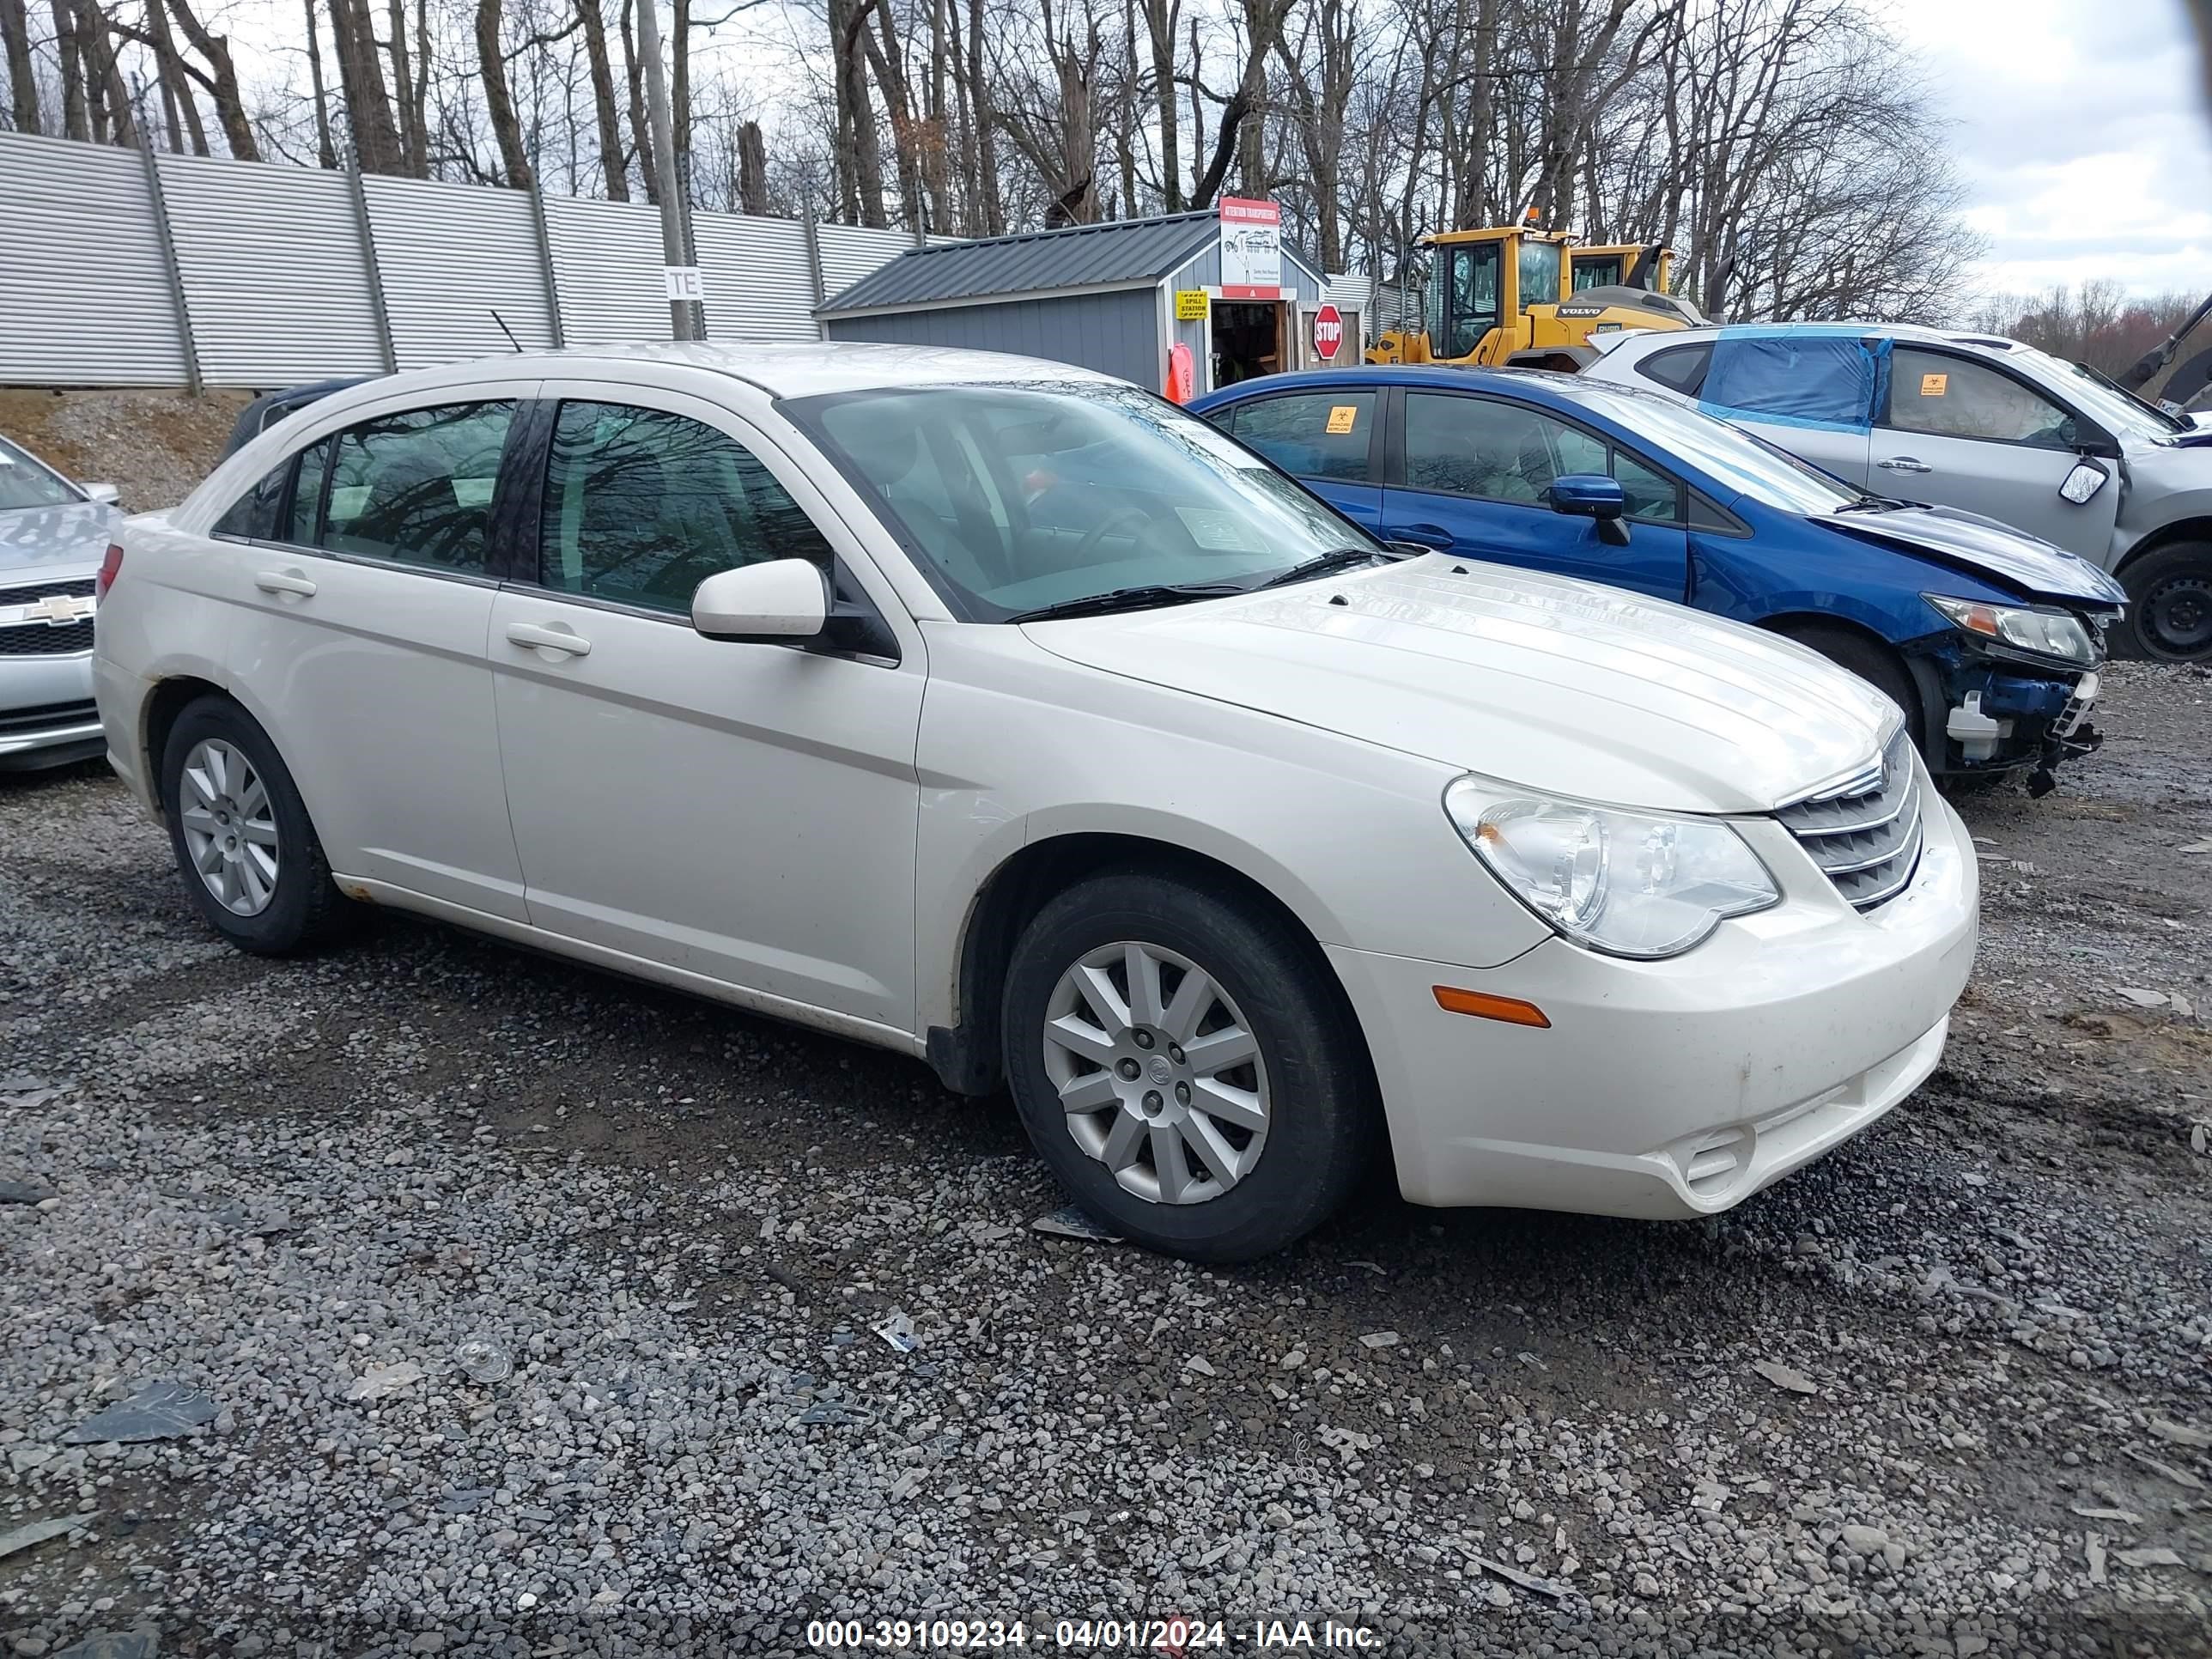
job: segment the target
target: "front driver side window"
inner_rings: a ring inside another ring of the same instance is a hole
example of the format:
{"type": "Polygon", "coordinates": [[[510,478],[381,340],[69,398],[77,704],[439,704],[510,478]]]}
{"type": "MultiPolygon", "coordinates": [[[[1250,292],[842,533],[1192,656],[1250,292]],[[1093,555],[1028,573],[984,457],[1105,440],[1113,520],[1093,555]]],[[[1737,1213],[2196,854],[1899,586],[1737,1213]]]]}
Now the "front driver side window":
{"type": "Polygon", "coordinates": [[[1996,369],[1963,358],[1902,348],[1893,355],[1887,427],[1899,431],[2017,443],[2067,450],[2075,445],[2075,422],[2064,410],[2031,387],[1996,369]]]}
{"type": "Polygon", "coordinates": [[[665,611],[687,614],[696,586],[707,575],[748,563],[799,556],[830,570],[835,556],[810,519],[760,461],[728,434],[688,416],[630,405],[574,401],[560,405],[549,463],[540,526],[540,580],[555,590],[665,611]]]}
{"type": "MultiPolygon", "coordinates": [[[[319,544],[333,552],[465,574],[483,575],[487,567],[493,499],[514,403],[503,401],[450,404],[375,417],[337,434],[324,507],[319,544]]],[[[299,499],[308,495],[304,470],[299,499]]]]}

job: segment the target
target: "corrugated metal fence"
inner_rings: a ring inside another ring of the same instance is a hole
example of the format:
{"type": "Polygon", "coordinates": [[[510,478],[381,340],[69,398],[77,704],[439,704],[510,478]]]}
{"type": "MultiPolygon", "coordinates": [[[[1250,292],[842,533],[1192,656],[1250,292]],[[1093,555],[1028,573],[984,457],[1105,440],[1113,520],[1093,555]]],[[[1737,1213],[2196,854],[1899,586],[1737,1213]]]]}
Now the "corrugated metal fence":
{"type": "MultiPolygon", "coordinates": [[[[0,132],[0,384],[51,386],[204,385],[266,388],[343,374],[403,369],[508,349],[507,333],[524,348],[669,338],[657,214],[653,208],[475,186],[142,152],[0,132]]],[[[719,340],[791,341],[819,337],[812,307],[912,245],[903,233],[695,211],[694,239],[705,285],[708,337],[719,340]]]]}

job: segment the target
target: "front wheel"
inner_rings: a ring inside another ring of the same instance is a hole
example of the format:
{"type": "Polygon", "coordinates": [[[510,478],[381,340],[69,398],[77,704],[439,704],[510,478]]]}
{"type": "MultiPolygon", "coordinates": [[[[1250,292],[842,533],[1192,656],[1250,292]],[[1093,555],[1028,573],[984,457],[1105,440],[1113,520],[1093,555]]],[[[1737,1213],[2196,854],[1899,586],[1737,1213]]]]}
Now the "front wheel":
{"type": "Polygon", "coordinates": [[[2129,595],[2128,614],[2112,633],[2112,654],[2166,661],[2203,661],[2212,658],[2212,544],[2192,543],[2163,547],[2130,563],[2119,577],[2129,595]]]}
{"type": "Polygon", "coordinates": [[[1816,623],[1788,629],[1788,636],[1852,672],[1888,696],[1902,711],[1910,740],[1924,752],[1924,725],[1920,697],[1905,663],[1897,652],[1887,645],[1850,629],[1816,623]]]}
{"type": "Polygon", "coordinates": [[[1030,1140],[1083,1208],[1114,1231],[1163,1252],[1217,1263],[1252,1260],[1278,1250],[1316,1227],[1340,1206],[1363,1173],[1376,1138],[1372,1079],[1349,1009],[1310,945],[1279,915],[1183,879],[1128,871],[1091,878],[1048,902],[1018,942],[1006,984],[1003,1022],[1006,1073],[1030,1140]]]}

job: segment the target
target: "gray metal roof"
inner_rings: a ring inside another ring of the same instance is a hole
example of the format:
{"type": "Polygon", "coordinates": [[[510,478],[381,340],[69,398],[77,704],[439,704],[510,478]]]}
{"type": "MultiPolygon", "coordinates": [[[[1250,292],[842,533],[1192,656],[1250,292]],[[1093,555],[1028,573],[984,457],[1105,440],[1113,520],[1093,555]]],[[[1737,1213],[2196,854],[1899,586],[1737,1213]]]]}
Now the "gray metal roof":
{"type": "Polygon", "coordinates": [[[820,309],[824,316],[868,309],[914,307],[1058,289],[1158,281],[1182,264],[1219,232],[1218,214],[1206,210],[1150,218],[1114,222],[930,246],[905,252],[827,301],[820,309]]]}

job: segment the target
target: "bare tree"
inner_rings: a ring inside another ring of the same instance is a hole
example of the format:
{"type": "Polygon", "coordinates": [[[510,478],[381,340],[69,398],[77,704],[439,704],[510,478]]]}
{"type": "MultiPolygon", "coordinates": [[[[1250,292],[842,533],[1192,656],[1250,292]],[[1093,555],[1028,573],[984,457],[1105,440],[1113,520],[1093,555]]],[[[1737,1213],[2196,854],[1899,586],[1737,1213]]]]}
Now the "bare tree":
{"type": "Polygon", "coordinates": [[[25,0],[0,0],[0,51],[6,58],[10,92],[9,112],[12,128],[16,131],[36,134],[42,130],[39,89],[25,0]]]}
{"type": "Polygon", "coordinates": [[[477,0],[474,15],[477,69],[485,100],[486,112],[499,151],[507,184],[519,189],[532,188],[537,176],[524,141],[509,83],[501,40],[501,0],[477,0]]]}

